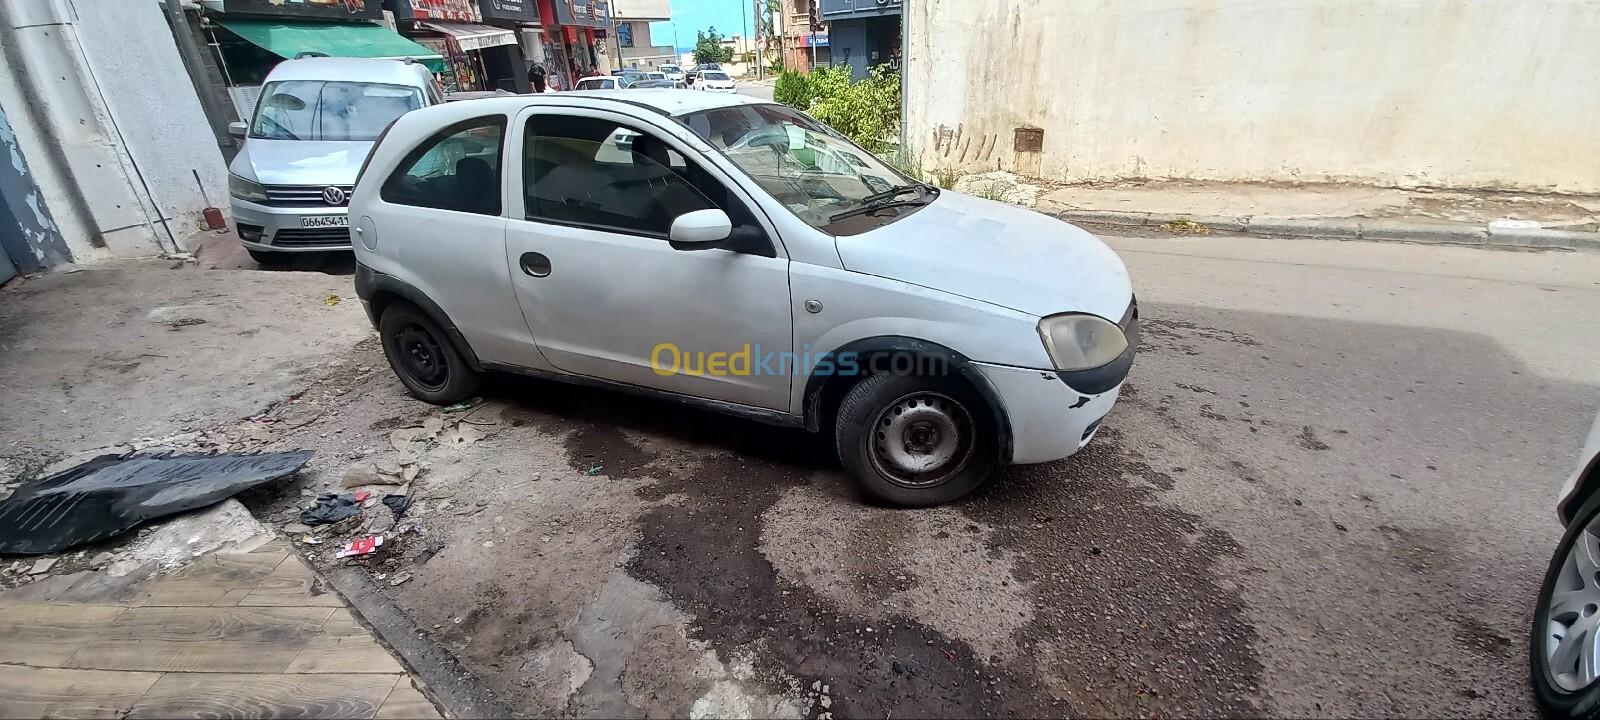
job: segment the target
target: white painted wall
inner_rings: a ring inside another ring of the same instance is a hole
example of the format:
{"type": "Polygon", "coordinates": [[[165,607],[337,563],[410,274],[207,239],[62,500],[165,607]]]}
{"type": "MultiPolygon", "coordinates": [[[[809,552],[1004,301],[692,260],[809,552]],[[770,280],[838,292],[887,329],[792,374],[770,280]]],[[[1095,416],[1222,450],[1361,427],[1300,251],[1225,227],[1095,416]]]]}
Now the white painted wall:
{"type": "Polygon", "coordinates": [[[74,261],[85,262],[116,256],[148,256],[179,247],[200,226],[201,210],[208,205],[199,187],[203,183],[213,205],[227,207],[225,166],[157,0],[0,0],[0,105],[5,108],[41,196],[45,200],[74,261]]]}
{"type": "MultiPolygon", "coordinates": [[[[671,18],[670,0],[612,0],[612,11],[616,18],[664,21],[671,18]]],[[[648,34],[645,41],[648,42],[648,34]]]]}
{"type": "Polygon", "coordinates": [[[980,170],[1005,169],[1059,179],[1187,178],[1238,181],[1343,181],[1386,185],[1495,188],[1600,193],[1600,96],[1600,1],[1579,0],[919,0],[907,4],[912,31],[907,105],[912,147],[926,166],[980,170]],[[1014,130],[1025,125],[1045,129],[1043,153],[1014,153],[1014,130]]]}
{"type": "Polygon", "coordinates": [[[183,64],[159,0],[71,0],[78,8],[78,34],[110,114],[161,217],[171,222],[181,242],[202,227],[202,210],[209,206],[228,208],[226,164],[202,109],[197,92],[183,64]]]}

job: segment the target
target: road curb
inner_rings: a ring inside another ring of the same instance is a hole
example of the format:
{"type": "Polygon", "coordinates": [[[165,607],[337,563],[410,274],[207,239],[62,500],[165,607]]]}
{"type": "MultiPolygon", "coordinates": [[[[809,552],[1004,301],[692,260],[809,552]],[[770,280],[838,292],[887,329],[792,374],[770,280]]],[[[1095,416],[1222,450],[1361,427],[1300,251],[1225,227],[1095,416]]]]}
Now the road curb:
{"type": "Polygon", "coordinates": [[[423,692],[441,708],[448,718],[482,718],[513,717],[512,709],[460,665],[452,653],[429,638],[399,607],[374,585],[364,572],[351,566],[323,569],[323,575],[346,600],[356,615],[377,634],[382,641],[400,655],[406,666],[424,685],[423,692]]]}
{"type": "Polygon", "coordinates": [[[1339,239],[1575,250],[1600,250],[1600,232],[1534,228],[1506,228],[1456,223],[1382,219],[1257,216],[1230,217],[1177,213],[1160,213],[1073,209],[1064,209],[1053,214],[1066,222],[1127,226],[1154,227],[1175,224],[1195,224],[1220,232],[1243,232],[1255,235],[1332,238],[1339,239]]]}

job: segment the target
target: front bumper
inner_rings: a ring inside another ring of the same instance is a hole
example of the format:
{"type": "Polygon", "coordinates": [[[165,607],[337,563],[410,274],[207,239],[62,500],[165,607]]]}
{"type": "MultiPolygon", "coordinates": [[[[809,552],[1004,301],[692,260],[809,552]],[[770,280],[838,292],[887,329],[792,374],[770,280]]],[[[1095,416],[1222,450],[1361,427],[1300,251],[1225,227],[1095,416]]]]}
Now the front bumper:
{"type": "Polygon", "coordinates": [[[1094,395],[1081,394],[1067,385],[1055,372],[980,363],[973,363],[995,391],[1010,426],[1012,441],[1011,464],[1032,464],[1058,460],[1074,454],[1091,440],[1098,430],[1102,419],[1110,412],[1120,394],[1120,383],[1108,390],[1094,395]]]}
{"type": "Polygon", "coordinates": [[[314,252],[347,251],[351,248],[349,227],[307,228],[302,227],[302,218],[312,216],[347,215],[347,208],[342,206],[303,206],[293,207],[269,206],[230,197],[232,213],[241,244],[252,250],[274,252],[314,252]]]}

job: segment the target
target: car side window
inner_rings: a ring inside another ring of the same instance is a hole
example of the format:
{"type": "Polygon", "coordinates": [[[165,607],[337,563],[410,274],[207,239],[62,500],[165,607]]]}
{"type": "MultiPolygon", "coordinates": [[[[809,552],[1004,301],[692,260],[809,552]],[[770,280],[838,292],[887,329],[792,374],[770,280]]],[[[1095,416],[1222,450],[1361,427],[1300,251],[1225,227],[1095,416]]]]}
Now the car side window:
{"type": "Polygon", "coordinates": [[[493,115],[459,122],[447,127],[421,143],[405,156],[380,190],[380,198],[389,203],[487,215],[499,215],[501,211],[501,158],[506,120],[503,115],[493,115]]]}
{"type": "MultiPolygon", "coordinates": [[[[524,170],[527,219],[666,238],[674,220],[685,213],[719,207],[691,177],[702,172],[673,148],[658,138],[614,122],[593,118],[543,114],[532,116],[526,130],[524,170]]],[[[707,177],[721,195],[727,195],[714,178],[707,177]]]]}

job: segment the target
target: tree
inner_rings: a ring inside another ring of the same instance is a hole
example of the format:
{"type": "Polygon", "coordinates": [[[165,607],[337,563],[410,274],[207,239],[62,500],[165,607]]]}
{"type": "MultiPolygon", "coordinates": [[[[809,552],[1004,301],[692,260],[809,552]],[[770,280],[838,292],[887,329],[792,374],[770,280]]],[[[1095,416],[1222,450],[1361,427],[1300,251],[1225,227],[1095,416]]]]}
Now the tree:
{"type": "Polygon", "coordinates": [[[696,46],[693,53],[695,62],[700,64],[709,63],[730,63],[733,57],[733,48],[722,45],[723,37],[713,26],[704,31],[698,32],[696,46]]]}

